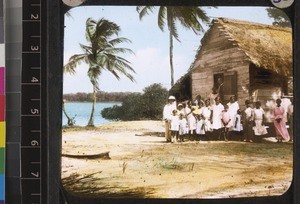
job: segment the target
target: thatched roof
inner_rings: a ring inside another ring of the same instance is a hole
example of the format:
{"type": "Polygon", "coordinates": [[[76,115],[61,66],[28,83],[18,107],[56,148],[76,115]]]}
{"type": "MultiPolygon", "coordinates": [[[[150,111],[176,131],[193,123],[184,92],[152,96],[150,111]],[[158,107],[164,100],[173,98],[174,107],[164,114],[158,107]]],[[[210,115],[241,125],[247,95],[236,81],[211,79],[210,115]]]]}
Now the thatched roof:
{"type": "MultiPolygon", "coordinates": [[[[292,31],[290,28],[286,28],[275,26],[243,21],[223,18],[213,19],[210,29],[205,34],[201,41],[201,44],[197,52],[195,59],[196,61],[201,51],[201,46],[204,45],[211,29],[216,25],[222,31],[229,41],[237,45],[240,50],[244,52],[251,62],[259,68],[266,69],[286,77],[292,76],[292,31]]],[[[195,62],[194,61],[186,74],[179,79],[171,89],[174,91],[178,89],[188,76],[196,67],[194,66],[195,62]]]]}
{"type": "Polygon", "coordinates": [[[230,19],[220,18],[213,21],[213,26],[216,22],[222,32],[223,31],[228,40],[233,41],[247,56],[252,63],[261,68],[270,70],[284,76],[292,76],[292,31],[290,28],[286,28],[275,26],[261,24],[243,21],[236,20],[230,19]]]}

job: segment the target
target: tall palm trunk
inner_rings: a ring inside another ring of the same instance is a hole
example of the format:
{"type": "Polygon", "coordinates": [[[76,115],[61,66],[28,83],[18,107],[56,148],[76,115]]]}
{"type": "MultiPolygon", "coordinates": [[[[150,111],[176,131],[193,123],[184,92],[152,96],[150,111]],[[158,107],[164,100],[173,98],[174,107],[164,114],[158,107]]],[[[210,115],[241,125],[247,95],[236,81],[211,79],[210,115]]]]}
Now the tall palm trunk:
{"type": "Polygon", "coordinates": [[[96,97],[97,90],[94,84],[93,87],[93,100],[92,109],[89,121],[87,126],[94,126],[94,118],[95,106],[97,98],[96,97]]]}
{"type": "Polygon", "coordinates": [[[173,38],[171,32],[170,32],[169,36],[170,40],[169,38],[170,42],[170,51],[169,49],[170,55],[170,61],[171,77],[171,86],[175,85],[174,84],[174,75],[173,60],[173,38]]]}

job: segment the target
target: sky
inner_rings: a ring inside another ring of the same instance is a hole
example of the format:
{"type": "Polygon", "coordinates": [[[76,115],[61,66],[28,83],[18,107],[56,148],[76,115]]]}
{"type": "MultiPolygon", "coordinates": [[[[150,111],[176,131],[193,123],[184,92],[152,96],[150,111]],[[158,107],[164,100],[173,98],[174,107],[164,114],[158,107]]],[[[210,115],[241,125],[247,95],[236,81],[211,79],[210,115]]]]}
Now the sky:
{"type": "MultiPolygon", "coordinates": [[[[85,38],[85,23],[88,18],[92,18],[96,20],[103,18],[107,19],[119,25],[121,29],[118,37],[124,37],[130,39],[132,43],[121,44],[120,47],[125,47],[133,50],[134,54],[121,55],[132,63],[131,64],[135,71],[134,77],[137,82],[132,82],[123,75],[119,81],[110,72],[103,72],[99,79],[99,87],[101,91],[110,92],[142,92],[144,88],[154,83],[160,83],[167,89],[171,88],[169,57],[169,39],[167,27],[163,33],[158,27],[157,22],[157,12],[151,13],[140,20],[135,6],[86,6],[84,7],[76,7],[70,10],[71,17],[65,17],[64,64],[66,64],[72,55],[82,53],[79,43],[88,45],[88,43],[85,38]]],[[[203,34],[197,36],[192,30],[187,30],[178,24],[179,42],[174,39],[173,55],[174,73],[174,78],[175,82],[183,75],[185,74],[193,62],[203,34]]],[[[243,20],[271,25],[273,20],[268,17],[265,7],[222,7],[214,8],[202,7],[211,19],[221,17],[243,20]]],[[[92,86],[87,75],[88,65],[83,63],[77,67],[76,75],[64,74],[64,84],[63,89],[64,93],[92,92],[92,86]]],[[[203,25],[206,31],[208,26],[203,25]]]]}

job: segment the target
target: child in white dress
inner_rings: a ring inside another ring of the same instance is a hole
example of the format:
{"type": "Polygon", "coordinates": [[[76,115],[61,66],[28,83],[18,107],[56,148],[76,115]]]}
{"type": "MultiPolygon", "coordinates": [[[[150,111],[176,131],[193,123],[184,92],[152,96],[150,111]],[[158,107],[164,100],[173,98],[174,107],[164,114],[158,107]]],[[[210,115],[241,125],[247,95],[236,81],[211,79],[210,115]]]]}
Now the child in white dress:
{"type": "Polygon", "coordinates": [[[184,117],[184,114],[182,113],[180,113],[179,118],[179,138],[180,142],[184,142],[184,137],[188,132],[188,126],[187,121],[184,117]]]}
{"type": "Polygon", "coordinates": [[[197,109],[194,107],[193,108],[192,106],[191,111],[187,116],[188,130],[189,138],[193,140],[195,139],[196,130],[197,122],[196,118],[196,114],[192,113],[197,109]]]}
{"type": "Polygon", "coordinates": [[[177,142],[179,130],[179,116],[175,113],[177,113],[177,110],[173,110],[172,114],[173,112],[173,114],[170,119],[170,127],[171,135],[170,133],[171,137],[171,142],[177,142]]]}
{"type": "MultiPolygon", "coordinates": [[[[224,128],[223,129],[224,133],[223,131],[224,140],[227,141],[228,141],[229,130],[230,131],[231,131],[233,126],[233,123],[231,119],[230,114],[228,111],[228,105],[224,105],[224,110],[222,112],[222,118],[221,120],[224,128]]],[[[220,134],[219,138],[220,140],[220,136],[221,136],[220,134]]]]}
{"type": "Polygon", "coordinates": [[[201,113],[200,118],[200,119],[197,124],[196,133],[200,135],[200,138],[202,138],[202,136],[206,136],[206,133],[212,131],[211,126],[211,122],[210,122],[212,110],[211,112],[210,101],[210,99],[207,99],[205,102],[205,106],[201,108],[200,113],[201,113]]]}
{"type": "Polygon", "coordinates": [[[243,130],[242,119],[241,115],[242,113],[240,109],[238,109],[236,114],[235,115],[233,130],[235,133],[235,134],[239,136],[239,140],[242,141],[243,137],[243,130]]]}

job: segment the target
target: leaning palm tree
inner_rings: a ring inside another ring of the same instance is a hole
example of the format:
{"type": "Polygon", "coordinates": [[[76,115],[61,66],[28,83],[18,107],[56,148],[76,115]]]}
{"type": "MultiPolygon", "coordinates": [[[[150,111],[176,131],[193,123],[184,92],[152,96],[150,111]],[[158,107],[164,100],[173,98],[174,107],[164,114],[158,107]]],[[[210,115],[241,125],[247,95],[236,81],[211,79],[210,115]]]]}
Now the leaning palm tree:
{"type": "Polygon", "coordinates": [[[69,61],[64,67],[64,71],[68,73],[74,74],[77,66],[83,62],[89,65],[88,69],[87,74],[93,86],[93,103],[90,118],[88,122],[88,126],[94,126],[94,114],[95,104],[97,99],[96,94],[99,89],[98,79],[103,71],[108,71],[114,75],[119,81],[120,77],[120,74],[124,75],[132,81],[135,82],[134,78],[128,71],[135,73],[134,69],[130,66],[130,62],[123,58],[117,55],[123,53],[134,53],[129,49],[116,47],[118,44],[131,41],[126,38],[120,38],[122,37],[112,38],[116,35],[117,36],[121,28],[116,24],[103,18],[98,21],[89,18],[86,22],[86,39],[89,43],[88,45],[84,45],[80,44],[83,52],[82,54],[76,54],[70,57],[69,61]]]}
{"type": "MultiPolygon", "coordinates": [[[[170,56],[171,82],[172,87],[174,84],[174,79],[173,56],[173,37],[180,42],[177,30],[176,21],[180,22],[183,27],[189,29],[193,30],[197,34],[203,32],[204,30],[200,22],[201,21],[205,23],[209,23],[209,18],[206,14],[204,10],[199,7],[171,6],[160,6],[158,13],[158,26],[163,32],[165,25],[167,25],[169,32],[170,50],[169,48],[170,56]]],[[[150,12],[153,12],[156,7],[152,6],[137,6],[136,10],[139,14],[140,19],[141,19],[150,12]]]]}

